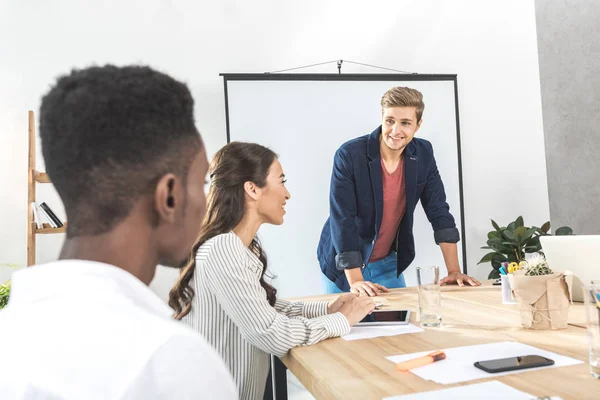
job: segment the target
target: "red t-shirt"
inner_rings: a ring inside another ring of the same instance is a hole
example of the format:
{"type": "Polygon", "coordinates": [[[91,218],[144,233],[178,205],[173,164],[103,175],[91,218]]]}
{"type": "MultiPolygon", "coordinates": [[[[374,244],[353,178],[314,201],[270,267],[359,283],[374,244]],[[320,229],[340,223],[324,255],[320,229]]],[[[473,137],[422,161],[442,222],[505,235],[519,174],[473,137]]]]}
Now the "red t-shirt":
{"type": "Polygon", "coordinates": [[[396,236],[399,225],[406,210],[406,197],[404,173],[404,157],[402,157],[395,171],[390,174],[385,167],[383,159],[381,160],[383,191],[383,212],[382,221],[377,240],[370,258],[369,262],[374,262],[385,258],[390,252],[391,246],[396,236]]]}

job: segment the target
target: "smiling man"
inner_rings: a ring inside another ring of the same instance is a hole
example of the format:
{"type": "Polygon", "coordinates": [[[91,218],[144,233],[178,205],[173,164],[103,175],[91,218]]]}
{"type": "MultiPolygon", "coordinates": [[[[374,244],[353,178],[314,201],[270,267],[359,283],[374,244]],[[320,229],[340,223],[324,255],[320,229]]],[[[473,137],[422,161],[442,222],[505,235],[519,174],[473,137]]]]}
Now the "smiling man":
{"type": "Polygon", "coordinates": [[[370,134],[352,140],[342,145],[335,154],[330,190],[330,215],[323,228],[317,252],[326,293],[338,293],[347,290],[361,295],[376,296],[390,288],[406,287],[403,272],[415,258],[415,247],[413,233],[413,214],[419,199],[433,228],[435,241],[440,246],[449,275],[442,280],[442,284],[451,283],[479,285],[478,281],[462,273],[459,265],[457,246],[459,235],[454,219],[449,210],[443,185],[435,160],[431,143],[423,139],[413,138],[421,126],[424,106],[422,93],[414,89],[403,87],[394,87],[384,94],[381,101],[382,111],[382,125],[370,134]]]}

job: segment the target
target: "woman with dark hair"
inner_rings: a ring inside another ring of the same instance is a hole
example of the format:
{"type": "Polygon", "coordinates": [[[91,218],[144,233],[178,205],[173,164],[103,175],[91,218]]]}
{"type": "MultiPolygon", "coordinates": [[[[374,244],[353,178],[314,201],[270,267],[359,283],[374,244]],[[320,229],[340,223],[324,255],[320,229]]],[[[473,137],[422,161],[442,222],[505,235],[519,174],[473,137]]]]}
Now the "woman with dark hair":
{"type": "Polygon", "coordinates": [[[170,295],[169,304],[175,311],[176,318],[181,319],[205,337],[223,358],[237,384],[241,399],[262,399],[269,368],[269,354],[283,356],[293,347],[313,344],[325,339],[342,335],[374,309],[374,301],[366,297],[358,297],[350,294],[341,296],[333,302],[292,302],[276,298],[276,289],[264,280],[267,267],[266,257],[256,236],[258,230],[263,223],[278,225],[283,223],[286,202],[291,197],[285,186],[285,175],[275,153],[260,145],[251,143],[231,142],[215,155],[210,167],[211,184],[206,215],[199,239],[194,247],[192,260],[183,270],[170,295]]]}

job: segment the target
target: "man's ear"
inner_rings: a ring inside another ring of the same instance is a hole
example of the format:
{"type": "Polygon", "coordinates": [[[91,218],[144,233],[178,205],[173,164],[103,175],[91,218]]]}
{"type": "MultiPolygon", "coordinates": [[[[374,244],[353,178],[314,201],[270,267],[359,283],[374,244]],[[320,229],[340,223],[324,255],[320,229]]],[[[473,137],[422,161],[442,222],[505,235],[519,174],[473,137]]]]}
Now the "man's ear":
{"type": "Polygon", "coordinates": [[[166,174],[160,178],[155,188],[154,198],[155,202],[155,210],[157,214],[159,222],[162,221],[173,222],[176,220],[177,210],[182,206],[184,191],[180,180],[175,174],[166,174]]]}
{"type": "Polygon", "coordinates": [[[259,188],[252,182],[248,181],[244,183],[244,190],[246,194],[254,200],[258,200],[260,196],[260,188],[259,188]]]}
{"type": "Polygon", "coordinates": [[[417,128],[415,132],[416,133],[420,128],[423,121],[423,119],[420,119],[418,123],[417,124],[417,128]]]}

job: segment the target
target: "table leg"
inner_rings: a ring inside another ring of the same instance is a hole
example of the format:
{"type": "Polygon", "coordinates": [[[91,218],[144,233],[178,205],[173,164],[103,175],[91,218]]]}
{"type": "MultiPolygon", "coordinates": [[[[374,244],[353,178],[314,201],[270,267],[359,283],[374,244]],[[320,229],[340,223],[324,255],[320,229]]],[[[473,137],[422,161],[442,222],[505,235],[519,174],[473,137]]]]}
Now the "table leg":
{"type": "Polygon", "coordinates": [[[271,355],[271,365],[272,385],[274,400],[288,400],[287,389],[287,367],[283,363],[278,357],[271,355]]]}

